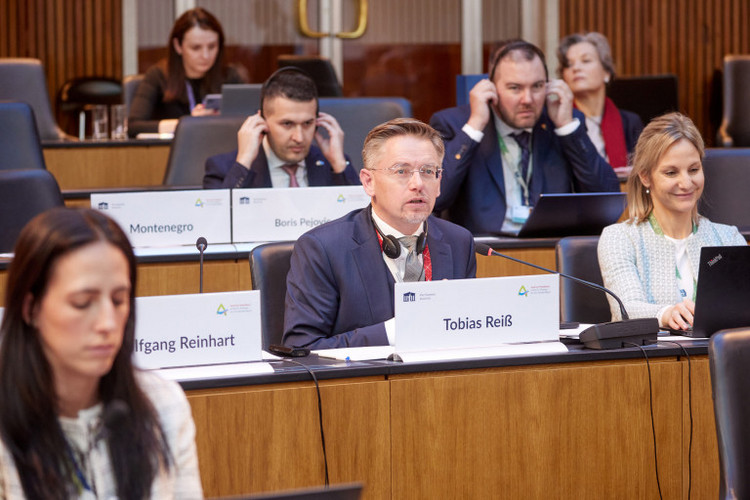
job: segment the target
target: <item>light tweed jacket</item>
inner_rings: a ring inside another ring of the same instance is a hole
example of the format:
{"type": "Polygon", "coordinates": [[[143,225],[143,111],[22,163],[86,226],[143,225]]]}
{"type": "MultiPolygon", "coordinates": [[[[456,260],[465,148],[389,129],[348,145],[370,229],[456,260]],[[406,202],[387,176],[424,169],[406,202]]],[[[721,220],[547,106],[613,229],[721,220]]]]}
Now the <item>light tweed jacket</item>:
{"type": "MultiPolygon", "coordinates": [[[[674,244],[665,237],[655,233],[648,221],[637,224],[623,222],[606,227],[600,237],[598,247],[598,258],[604,285],[618,295],[623,302],[627,312],[631,318],[655,317],[663,307],[681,302],[677,281],[674,244]]],[[[735,227],[711,222],[700,216],[697,231],[688,238],[687,252],[694,276],[698,276],[700,249],[705,246],[734,246],[747,244],[744,238],[735,227]]],[[[614,299],[608,296],[613,321],[621,319],[619,307],[614,299]]]]}
{"type": "MultiPolygon", "coordinates": [[[[138,383],[151,402],[157,412],[174,461],[169,471],[160,470],[152,484],[150,499],[203,499],[195,442],[195,428],[189,404],[182,389],[176,382],[164,380],[154,373],[136,372],[138,383]]],[[[99,438],[102,405],[100,404],[89,409],[81,411],[77,419],[60,418],[61,426],[68,439],[79,449],[85,449],[88,443],[95,443],[90,453],[89,472],[97,493],[96,498],[107,499],[118,498],[106,441],[99,438]]],[[[4,443],[0,448],[0,498],[12,500],[25,498],[13,459],[4,443]]]]}

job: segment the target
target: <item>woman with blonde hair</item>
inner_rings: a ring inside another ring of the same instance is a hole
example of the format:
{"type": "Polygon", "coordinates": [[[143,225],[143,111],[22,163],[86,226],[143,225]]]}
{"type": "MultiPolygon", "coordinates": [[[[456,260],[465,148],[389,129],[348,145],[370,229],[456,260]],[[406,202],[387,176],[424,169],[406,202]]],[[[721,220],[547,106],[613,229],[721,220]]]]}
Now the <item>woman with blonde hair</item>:
{"type": "MultiPolygon", "coordinates": [[[[736,227],[714,223],[698,214],[698,202],[703,191],[704,181],[702,162],[705,153],[703,139],[691,119],[679,113],[669,113],[651,121],[642,133],[635,148],[632,170],[627,181],[628,221],[605,227],[599,241],[598,256],[604,284],[620,297],[631,317],[656,317],[662,327],[683,331],[692,325],[699,265],[700,249],[705,246],[746,245],[745,240],[736,227]]],[[[613,319],[620,319],[620,311],[614,299],[609,299],[613,319]]]]}

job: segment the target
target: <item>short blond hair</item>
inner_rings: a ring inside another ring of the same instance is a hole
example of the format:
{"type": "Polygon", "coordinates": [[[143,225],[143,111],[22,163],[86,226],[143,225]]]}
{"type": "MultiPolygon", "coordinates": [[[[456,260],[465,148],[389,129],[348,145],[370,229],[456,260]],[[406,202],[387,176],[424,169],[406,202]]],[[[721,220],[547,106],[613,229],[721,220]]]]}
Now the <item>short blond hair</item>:
{"type": "MultiPolygon", "coordinates": [[[[650,177],[667,150],[680,140],[687,140],[696,148],[702,161],[705,155],[705,145],[700,133],[690,118],[680,113],[672,112],[655,118],[645,127],[638,140],[632,158],[633,167],[627,181],[627,198],[630,221],[636,223],[646,220],[653,210],[653,202],[650,195],[641,180],[641,175],[650,177]]],[[[692,213],[693,222],[698,223],[697,204],[692,213]]]]}
{"type": "Polygon", "coordinates": [[[428,140],[432,143],[439,157],[441,165],[444,156],[445,148],[441,135],[432,127],[416,119],[410,118],[397,118],[381,124],[372,129],[368,134],[364,142],[362,153],[364,168],[369,169],[376,168],[377,158],[384,143],[391,138],[402,136],[410,136],[422,139],[428,140]]]}

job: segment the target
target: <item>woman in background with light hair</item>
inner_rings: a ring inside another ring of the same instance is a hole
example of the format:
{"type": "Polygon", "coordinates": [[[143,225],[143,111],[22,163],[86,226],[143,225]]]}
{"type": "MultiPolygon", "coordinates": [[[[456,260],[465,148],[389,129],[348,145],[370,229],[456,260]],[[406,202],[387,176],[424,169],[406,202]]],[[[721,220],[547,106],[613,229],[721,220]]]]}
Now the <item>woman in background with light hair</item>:
{"type": "MultiPolygon", "coordinates": [[[[633,157],[633,168],[627,181],[628,221],[605,227],[599,240],[598,257],[604,284],[621,298],[631,318],[657,317],[661,327],[685,331],[693,322],[695,294],[698,276],[700,249],[705,246],[746,245],[745,240],[736,227],[714,223],[699,215],[697,209],[704,185],[703,166],[704,144],[699,132],[691,120],[680,113],[669,113],[651,121],[639,138],[633,157]]],[[[614,299],[608,298],[614,321],[620,319],[619,308],[614,299]]]]}
{"type": "Polygon", "coordinates": [[[616,169],[628,166],[628,156],[633,150],[643,127],[642,121],[637,114],[617,108],[613,101],[606,96],[606,85],[615,78],[615,71],[609,44],[605,36],[596,32],[571,34],[563,38],[557,51],[559,61],[558,74],[566,82],[573,92],[575,106],[585,114],[588,135],[599,153],[604,158],[616,169]]]}

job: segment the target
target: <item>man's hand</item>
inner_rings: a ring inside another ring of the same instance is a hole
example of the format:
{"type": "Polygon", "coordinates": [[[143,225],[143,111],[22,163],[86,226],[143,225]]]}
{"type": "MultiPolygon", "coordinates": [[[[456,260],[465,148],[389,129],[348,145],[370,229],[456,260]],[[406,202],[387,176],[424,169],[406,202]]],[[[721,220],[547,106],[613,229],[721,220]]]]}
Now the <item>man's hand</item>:
{"type": "Polygon", "coordinates": [[[250,166],[257,156],[262,143],[263,135],[267,130],[267,126],[265,120],[260,116],[260,112],[248,117],[243,123],[237,134],[238,144],[238,154],[235,160],[249,170],[250,166]]]}
{"type": "Polygon", "coordinates": [[[560,128],[573,121],[573,111],[574,97],[572,92],[568,85],[562,80],[556,79],[548,82],[546,91],[547,97],[547,110],[549,116],[556,128],[560,128]]]}
{"type": "Polygon", "coordinates": [[[471,113],[467,124],[477,131],[483,131],[489,121],[491,115],[490,110],[490,104],[496,104],[498,100],[497,90],[494,83],[487,79],[483,79],[476,84],[469,93],[471,113]]]}
{"type": "Polygon", "coordinates": [[[331,165],[334,173],[342,173],[346,167],[346,161],[344,153],[344,133],[337,121],[332,115],[320,111],[315,124],[319,127],[323,127],[327,132],[328,138],[324,137],[317,129],[315,133],[315,138],[323,154],[331,165]]]}

